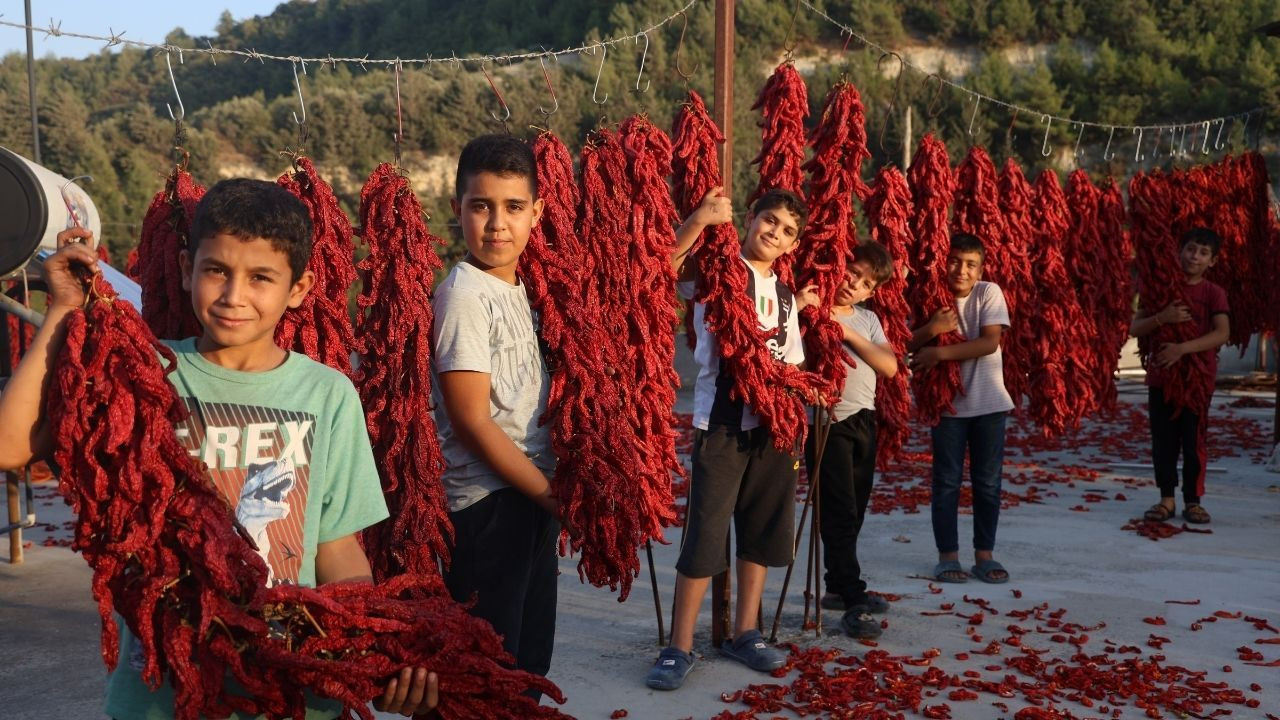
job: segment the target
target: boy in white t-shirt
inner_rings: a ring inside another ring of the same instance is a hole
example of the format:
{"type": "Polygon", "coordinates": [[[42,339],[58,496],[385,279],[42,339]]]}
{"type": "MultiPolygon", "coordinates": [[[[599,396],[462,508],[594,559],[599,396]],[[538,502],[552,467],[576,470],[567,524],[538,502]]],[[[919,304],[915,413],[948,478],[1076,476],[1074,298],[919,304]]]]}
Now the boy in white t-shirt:
{"type": "Polygon", "coordinates": [[[926,371],[941,362],[960,362],[964,393],[955,397],[953,413],[946,413],[932,429],[933,460],[932,483],[932,525],[940,558],[933,575],[942,582],[967,582],[970,573],[986,583],[1006,583],[1010,574],[992,557],[999,514],[1006,417],[1014,405],[1004,385],[1000,340],[1011,319],[1000,286],[981,280],[985,251],[980,240],[971,234],[953,234],[947,263],[948,281],[958,309],[940,309],[927,323],[915,329],[909,347],[914,353],[910,366],[913,371],[926,371]],[[970,457],[970,478],[973,490],[974,565],[968,574],[960,566],[957,522],[958,506],[966,449],[970,457]],[[948,346],[929,345],[938,336],[958,328],[966,341],[948,346]]]}
{"type": "MultiPolygon", "coordinates": [[[[824,608],[843,611],[841,626],[849,636],[866,640],[881,635],[880,623],[870,615],[887,612],[888,604],[881,596],[868,594],[857,556],[857,542],[869,501],[876,465],[877,431],[875,404],[877,376],[894,377],[899,365],[876,313],[861,306],[893,272],[893,261],[884,246],[872,241],[858,245],[846,260],[845,279],[837,289],[831,313],[843,330],[843,347],[853,361],[832,412],[832,420],[819,473],[819,524],[823,545],[825,595],[820,599],[824,608]]],[[[816,454],[816,434],[810,431],[806,445],[806,463],[812,477],[816,454]]]]}
{"type": "MultiPolygon", "coordinates": [[[[730,520],[735,524],[738,588],[733,638],[720,651],[758,671],[768,672],[784,665],[787,653],[766,644],[758,629],[758,612],[768,567],[787,566],[794,555],[794,502],[798,457],[774,449],[772,436],[753,411],[733,392],[734,379],[723,370],[716,338],[705,326],[703,303],[695,303],[693,325],[697,334],[695,358],[700,368],[695,387],[695,435],[687,517],[677,568],[671,645],[663,650],[645,680],[652,689],[674,690],[680,687],[694,663],[693,630],[711,578],[726,570],[727,542],[730,520]]],[[[809,211],[800,197],[783,190],[770,190],[756,201],[749,216],[741,257],[748,270],[747,292],[755,306],[761,331],[772,333],[766,342],[775,361],[798,365],[805,359],[797,317],[802,308],[818,300],[811,287],[795,296],[771,269],[774,261],[795,249],[809,211]]],[[[695,273],[686,258],[705,228],[733,221],[730,201],[719,187],[712,189],[676,232],[677,246],[672,262],[680,277],[679,289],[684,298],[694,297],[695,273]]]]}

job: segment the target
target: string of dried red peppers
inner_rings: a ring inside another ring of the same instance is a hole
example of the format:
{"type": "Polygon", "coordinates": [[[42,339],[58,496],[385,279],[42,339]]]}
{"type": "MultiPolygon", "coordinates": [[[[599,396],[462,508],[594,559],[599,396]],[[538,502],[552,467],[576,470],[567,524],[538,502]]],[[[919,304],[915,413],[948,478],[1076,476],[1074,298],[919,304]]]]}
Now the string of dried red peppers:
{"type": "Polygon", "coordinates": [[[472,617],[440,589],[437,578],[403,575],[385,584],[342,583],[313,588],[284,584],[266,588],[267,568],[235,520],[230,505],[180,443],[173,427],[187,412],[167,378],[161,358],[172,368],[174,354],[152,336],[139,315],[98,275],[91,282],[89,307],[66,318],[66,341],[55,362],[46,409],[55,443],[54,458],[62,473],[59,489],[77,514],[73,548],[82,553],[93,571],[92,587],[102,621],[102,656],[111,669],[119,653],[113,611],[124,619],[146,657],[142,678],[153,687],[166,679],[175,691],[175,716],[181,720],[240,712],[277,719],[304,715],[307,691],[338,700],[353,714],[373,720],[367,702],[381,694],[387,680],[405,666],[428,667],[440,676],[441,718],[564,717],[519,693],[534,687],[563,702],[558,689],[546,679],[502,667],[511,660],[488,624],[472,617]],[[228,693],[227,679],[234,678],[248,694],[228,693]]]}
{"type": "Polygon", "coordinates": [[[179,165],[170,173],[163,190],[155,195],[144,217],[138,246],[127,271],[130,277],[139,283],[142,297],[142,314],[149,328],[159,338],[176,340],[201,335],[202,329],[194,314],[189,293],[183,289],[179,254],[186,249],[191,220],[196,205],[206,191],[179,165]]]}
{"type": "Polygon", "coordinates": [[[991,269],[991,278],[1002,288],[1011,319],[1011,327],[1002,335],[1002,354],[1005,384],[1018,412],[1028,391],[1028,366],[1035,338],[1035,324],[1030,313],[1035,304],[1034,296],[1038,292],[1031,268],[1031,254],[1034,243],[1034,234],[1031,209],[1033,192],[1016,160],[1009,158],[999,176],[997,188],[1000,208],[1004,218],[1005,235],[1001,240],[997,263],[991,269]]]}
{"type": "MultiPolygon", "coordinates": [[[[747,201],[749,206],[768,190],[778,188],[788,190],[803,198],[806,132],[805,123],[809,115],[807,88],[802,77],[791,62],[784,62],[777,67],[766,82],[751,109],[761,111],[762,144],[760,153],[752,160],[752,164],[759,166],[759,183],[747,201]]],[[[795,288],[793,273],[794,252],[776,260],[773,267],[781,280],[790,287],[795,288]]]]}
{"type": "Polygon", "coordinates": [[[356,333],[361,354],[354,378],[364,409],[367,429],[391,518],[366,530],[361,537],[377,581],[403,573],[437,576],[441,560],[447,565],[453,533],[441,477],[445,464],[440,448],[432,412],[431,389],[432,289],[435,271],[443,266],[435,251],[444,242],[429,232],[420,203],[406,179],[390,163],[378,165],[361,191],[360,220],[369,254],[359,263],[365,280],[359,297],[356,333]]]}
{"type": "Polygon", "coordinates": [[[315,276],[314,285],[299,307],[287,310],[276,329],[275,341],[282,348],[300,352],[349,376],[352,372],[350,355],[356,344],[347,302],[347,293],[355,281],[353,229],[331,188],[318,174],[309,158],[300,155],[295,161],[295,171],[283,174],[276,182],[298,197],[308,209],[313,227],[313,246],[308,268],[315,276]]]}

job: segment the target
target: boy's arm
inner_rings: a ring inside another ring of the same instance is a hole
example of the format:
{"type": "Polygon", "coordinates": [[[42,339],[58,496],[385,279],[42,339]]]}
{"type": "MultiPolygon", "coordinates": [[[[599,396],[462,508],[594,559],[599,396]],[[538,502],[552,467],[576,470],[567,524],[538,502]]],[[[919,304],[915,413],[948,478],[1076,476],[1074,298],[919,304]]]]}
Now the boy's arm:
{"type": "Polygon", "coordinates": [[[845,343],[857,354],[858,358],[864,361],[879,375],[890,378],[894,377],[898,369],[898,360],[889,344],[876,344],[841,323],[845,343]]]}
{"type": "Polygon", "coordinates": [[[676,246],[671,259],[672,268],[676,271],[679,282],[693,279],[694,267],[686,262],[690,252],[705,228],[732,221],[732,205],[730,199],[724,195],[722,187],[718,186],[710,189],[702,200],[699,206],[690,214],[676,231],[676,246]]]}
{"type": "Polygon", "coordinates": [[[1208,333],[1182,343],[1165,343],[1156,355],[1155,360],[1158,366],[1167,367],[1174,364],[1184,355],[1211,350],[1215,350],[1227,342],[1230,336],[1229,323],[1229,316],[1224,313],[1213,315],[1212,321],[1213,327],[1208,333]]]}
{"type": "Polygon", "coordinates": [[[911,369],[919,371],[928,370],[941,362],[967,360],[992,354],[999,348],[1004,325],[987,325],[981,327],[979,338],[951,345],[926,347],[915,353],[911,363],[911,369]]]}
{"type": "MultiPolygon", "coordinates": [[[[379,711],[411,716],[433,710],[438,703],[438,676],[424,668],[405,667],[397,677],[390,680],[382,696],[374,700],[374,705],[379,711]]],[[[372,583],[372,572],[368,560],[355,535],[350,534],[331,541],[319,543],[316,550],[315,569],[317,585],[345,582],[372,583]]]]}
{"type": "Polygon", "coordinates": [[[449,371],[438,374],[444,408],[461,443],[485,462],[506,482],[527,496],[553,516],[558,515],[558,507],[547,478],[542,472],[492,419],[490,405],[491,374],[472,371],[449,371]]]}
{"type": "Polygon", "coordinates": [[[1149,334],[1165,324],[1174,324],[1189,321],[1191,316],[1187,307],[1182,302],[1175,302],[1163,308],[1160,312],[1148,315],[1140,309],[1129,328],[1129,334],[1134,337],[1141,337],[1149,334]]]}
{"type": "Polygon", "coordinates": [[[933,315],[928,322],[913,330],[913,336],[908,345],[908,351],[915,352],[939,335],[958,329],[958,318],[954,309],[950,308],[942,308],[933,315]]]}
{"type": "Polygon", "coordinates": [[[49,293],[49,300],[44,322],[0,396],[0,469],[21,468],[34,458],[46,456],[53,445],[44,417],[44,400],[53,363],[65,337],[66,316],[84,303],[84,285],[72,272],[73,267],[79,266],[97,272],[97,257],[87,244],[71,241],[80,238],[92,241],[92,233],[82,228],[73,228],[57,234],[61,249],[44,263],[44,272],[49,293]]]}

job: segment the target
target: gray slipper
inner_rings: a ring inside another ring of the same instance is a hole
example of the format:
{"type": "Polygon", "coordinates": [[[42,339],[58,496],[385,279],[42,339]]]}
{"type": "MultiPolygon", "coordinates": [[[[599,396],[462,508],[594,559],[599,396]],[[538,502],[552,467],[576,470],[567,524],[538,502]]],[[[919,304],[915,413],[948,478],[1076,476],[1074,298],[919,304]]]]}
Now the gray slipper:
{"type": "Polygon", "coordinates": [[[971,567],[971,574],[984,582],[992,584],[1000,584],[1008,582],[1009,578],[1009,574],[999,562],[993,559],[987,559],[971,567]],[[1003,573],[1003,576],[996,576],[997,572],[1003,573]]]}
{"type": "Polygon", "coordinates": [[[968,581],[969,576],[962,568],[957,560],[941,561],[935,566],[933,574],[934,579],[940,582],[957,583],[964,583],[968,581]],[[958,574],[959,577],[948,577],[946,573],[958,574]]]}

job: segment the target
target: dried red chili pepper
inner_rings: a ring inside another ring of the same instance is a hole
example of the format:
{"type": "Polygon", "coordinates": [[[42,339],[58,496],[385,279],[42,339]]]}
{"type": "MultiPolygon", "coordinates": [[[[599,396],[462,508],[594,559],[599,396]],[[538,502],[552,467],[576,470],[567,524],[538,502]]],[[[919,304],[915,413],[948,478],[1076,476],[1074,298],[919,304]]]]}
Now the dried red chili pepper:
{"type": "Polygon", "coordinates": [[[361,191],[360,218],[363,238],[370,252],[358,267],[364,272],[358,308],[356,336],[362,357],[353,377],[365,412],[366,424],[391,518],[367,529],[361,537],[378,582],[404,572],[422,575],[438,575],[438,560],[448,566],[452,528],[441,478],[444,466],[432,413],[430,366],[432,310],[431,295],[435,271],[443,266],[435,251],[444,241],[430,233],[420,204],[406,178],[386,162],[375,169],[361,191]]]}

